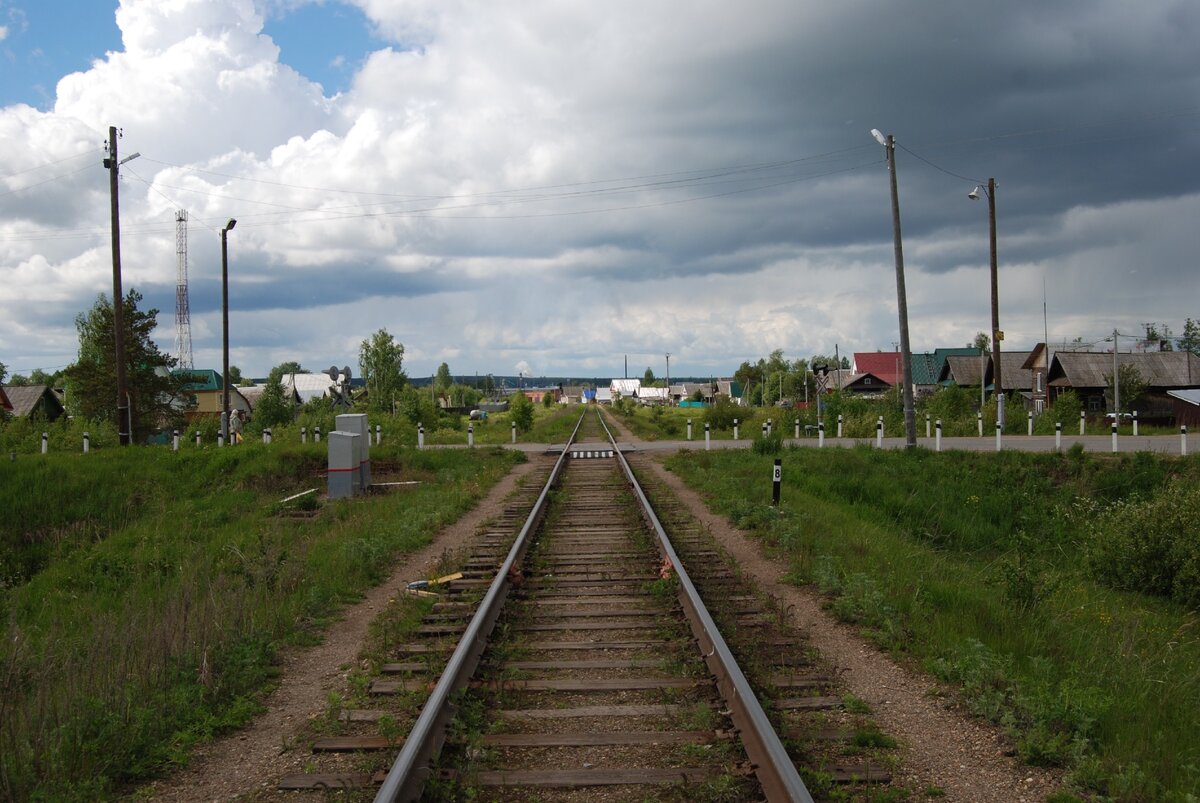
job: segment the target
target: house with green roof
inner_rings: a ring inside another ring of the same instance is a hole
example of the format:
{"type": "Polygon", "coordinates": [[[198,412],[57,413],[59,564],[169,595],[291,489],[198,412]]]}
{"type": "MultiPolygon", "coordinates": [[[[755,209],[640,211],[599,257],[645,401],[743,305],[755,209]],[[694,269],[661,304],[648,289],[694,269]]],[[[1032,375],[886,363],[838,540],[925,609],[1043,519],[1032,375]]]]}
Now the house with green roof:
{"type": "MultiPolygon", "coordinates": [[[[195,396],[197,405],[185,412],[189,423],[198,417],[209,416],[219,416],[223,406],[223,385],[221,372],[210,369],[177,369],[170,372],[177,377],[188,377],[183,389],[195,396]]],[[[236,386],[230,385],[230,406],[232,410],[240,410],[248,417],[253,407],[236,386]]]]}

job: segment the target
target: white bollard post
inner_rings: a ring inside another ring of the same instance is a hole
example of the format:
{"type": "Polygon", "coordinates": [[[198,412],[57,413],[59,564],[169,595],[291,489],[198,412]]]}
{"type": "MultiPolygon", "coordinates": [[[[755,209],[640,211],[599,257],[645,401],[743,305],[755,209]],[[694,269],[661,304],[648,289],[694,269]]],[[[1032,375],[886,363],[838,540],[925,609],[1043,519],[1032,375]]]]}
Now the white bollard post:
{"type": "Polygon", "coordinates": [[[706,451],[711,449],[711,440],[710,423],[706,422],[705,425],[705,437],[706,451]]]}
{"type": "Polygon", "coordinates": [[[837,423],[837,436],[839,439],[843,437],[843,415],[839,413],[837,423]]]}
{"type": "Polygon", "coordinates": [[[198,431],[196,431],[195,436],[195,445],[200,448],[201,445],[201,433],[198,431]]]}
{"type": "Polygon", "coordinates": [[[1027,430],[1027,436],[1033,436],[1034,421],[1033,412],[1029,411],[1027,414],[1028,425],[1027,430]]]}
{"type": "Polygon", "coordinates": [[[1056,422],[1055,429],[1055,448],[1057,452],[1061,452],[1062,446],[1062,422],[1056,422]]]}
{"type": "Polygon", "coordinates": [[[261,434],[262,443],[267,445],[270,441],[270,437],[268,429],[264,428],[261,434]]]}
{"type": "Polygon", "coordinates": [[[217,439],[217,443],[218,447],[224,447],[224,437],[223,433],[218,433],[217,439]]]}
{"type": "Polygon", "coordinates": [[[768,426],[765,421],[762,425],[762,436],[765,440],[768,434],[768,426]]]}
{"type": "Polygon", "coordinates": [[[43,431],[41,438],[41,452],[43,455],[48,454],[48,433],[43,431]]]}
{"type": "Polygon", "coordinates": [[[1002,428],[1001,424],[998,420],[995,425],[995,448],[998,453],[1002,448],[1002,428]]]}
{"type": "Polygon", "coordinates": [[[767,434],[769,435],[773,433],[773,419],[768,417],[767,422],[767,434]]]}
{"type": "Polygon", "coordinates": [[[1132,433],[1134,437],[1138,437],[1139,432],[1138,413],[1135,409],[1132,413],[1132,433]]]}
{"type": "Polygon", "coordinates": [[[794,424],[794,438],[799,440],[800,436],[800,419],[796,417],[794,424]]]}
{"type": "Polygon", "coordinates": [[[377,424],[376,427],[376,444],[377,446],[381,444],[381,425],[377,424]]]}
{"type": "Polygon", "coordinates": [[[83,453],[86,454],[90,451],[90,434],[86,430],[83,434],[83,453]]]}
{"type": "Polygon", "coordinates": [[[1187,456],[1187,427],[1185,425],[1180,427],[1181,439],[1181,456],[1187,456]]]}
{"type": "Polygon", "coordinates": [[[317,425],[314,429],[314,442],[319,444],[321,441],[321,428],[317,425]]]}
{"type": "Polygon", "coordinates": [[[468,424],[468,435],[467,444],[469,448],[473,448],[474,444],[473,424],[468,424]]]}
{"type": "Polygon", "coordinates": [[[690,441],[692,440],[692,419],[688,418],[687,421],[687,440],[690,441]]]}
{"type": "Polygon", "coordinates": [[[266,438],[266,442],[269,444],[273,442],[273,431],[269,428],[265,429],[266,438]]]}
{"type": "Polygon", "coordinates": [[[307,444],[308,435],[306,426],[302,426],[301,431],[301,440],[302,444],[307,444]]]}
{"type": "Polygon", "coordinates": [[[926,437],[927,439],[931,437],[931,416],[927,413],[925,418],[926,428],[926,437]]]}
{"type": "Polygon", "coordinates": [[[514,445],[517,441],[517,429],[515,421],[511,425],[511,436],[512,442],[514,445]]]}
{"type": "Polygon", "coordinates": [[[978,434],[981,439],[983,436],[983,420],[982,411],[977,413],[977,420],[978,434]]]}
{"type": "Polygon", "coordinates": [[[882,448],[883,442],[883,419],[881,415],[877,421],[876,444],[878,448],[882,448]]]}
{"type": "Polygon", "coordinates": [[[1111,449],[1113,453],[1118,453],[1118,428],[1115,419],[1110,428],[1111,430],[1111,449]]]}
{"type": "Polygon", "coordinates": [[[824,444],[825,436],[824,422],[818,422],[818,448],[823,448],[824,444]]]}
{"type": "Polygon", "coordinates": [[[936,422],[935,451],[940,452],[941,450],[942,428],[942,423],[940,417],[936,422]]]}
{"type": "Polygon", "coordinates": [[[180,435],[177,429],[173,431],[173,451],[178,452],[180,444],[180,435]]]}
{"type": "Polygon", "coordinates": [[[423,449],[425,437],[424,436],[424,429],[423,424],[419,424],[418,429],[418,449],[423,449]]]}
{"type": "Polygon", "coordinates": [[[734,441],[739,440],[739,419],[735,418],[733,424],[733,437],[734,441]]]}
{"type": "Polygon", "coordinates": [[[1086,419],[1085,411],[1081,410],[1080,412],[1079,433],[1081,436],[1085,435],[1086,419]]]}

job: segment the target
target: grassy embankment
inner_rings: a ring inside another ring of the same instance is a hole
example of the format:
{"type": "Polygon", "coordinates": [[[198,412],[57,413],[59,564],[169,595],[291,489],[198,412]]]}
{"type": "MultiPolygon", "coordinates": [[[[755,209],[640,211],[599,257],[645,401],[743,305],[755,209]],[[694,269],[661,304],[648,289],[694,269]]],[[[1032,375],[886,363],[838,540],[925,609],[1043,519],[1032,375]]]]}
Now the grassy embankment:
{"type": "Polygon", "coordinates": [[[423,483],[389,494],[322,504],[316,494],[281,507],[281,498],[324,483],[316,474],[326,461],[322,446],[276,442],[269,447],[253,443],[225,449],[191,447],[176,454],[165,448],[103,449],[88,455],[56,454],[0,460],[0,612],[4,627],[0,658],[0,800],[105,800],[133,782],[186,762],[190,746],[249,720],[276,675],[276,650],[283,645],[316,643],[336,610],[385,578],[398,556],[427,544],[439,528],[460,516],[522,457],[518,453],[487,449],[418,451],[385,446],[373,450],[372,460],[398,463],[402,478],[423,483]]]}
{"type": "Polygon", "coordinates": [[[710,498],[710,505],[778,550],[797,584],[816,585],[837,617],[858,624],[876,643],[961,688],[970,711],[1005,726],[1025,762],[1067,766],[1073,790],[1088,799],[1194,801],[1200,782],[1200,511],[1200,460],[1150,456],[1091,457],[1076,449],[1066,455],[899,452],[857,449],[783,451],[783,501],[778,509],[770,507],[770,456],[747,451],[687,452],[667,464],[710,498]]]}

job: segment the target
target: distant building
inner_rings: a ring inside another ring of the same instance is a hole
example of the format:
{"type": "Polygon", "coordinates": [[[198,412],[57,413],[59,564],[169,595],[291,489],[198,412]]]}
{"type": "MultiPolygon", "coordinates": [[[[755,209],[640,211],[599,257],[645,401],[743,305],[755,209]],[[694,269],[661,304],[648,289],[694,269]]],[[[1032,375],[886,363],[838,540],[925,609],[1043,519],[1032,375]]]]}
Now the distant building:
{"type": "MultiPolygon", "coordinates": [[[[194,396],[197,402],[196,407],[185,410],[186,420],[190,422],[201,416],[218,416],[222,413],[224,393],[221,373],[211,369],[177,369],[170,372],[174,376],[187,378],[183,389],[194,396]]],[[[231,385],[229,389],[230,406],[232,410],[239,411],[248,416],[252,408],[250,403],[236,386],[231,385]]]]}
{"type": "Polygon", "coordinates": [[[15,417],[31,418],[42,421],[51,422],[58,419],[65,412],[63,404],[55,392],[47,385],[38,385],[16,386],[11,385],[0,388],[0,405],[3,405],[3,400],[7,400],[8,404],[5,408],[15,417]]]}

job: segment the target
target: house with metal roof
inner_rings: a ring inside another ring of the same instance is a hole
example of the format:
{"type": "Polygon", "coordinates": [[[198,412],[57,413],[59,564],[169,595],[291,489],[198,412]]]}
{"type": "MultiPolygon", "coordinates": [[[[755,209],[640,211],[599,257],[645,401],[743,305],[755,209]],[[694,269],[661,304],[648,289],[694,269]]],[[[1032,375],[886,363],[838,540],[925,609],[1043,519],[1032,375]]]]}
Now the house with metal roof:
{"type": "Polygon", "coordinates": [[[911,355],[911,376],[915,394],[930,393],[938,388],[942,371],[949,356],[978,356],[978,350],[971,347],[961,348],[937,348],[933,352],[915,353],[911,355]]]}
{"type": "Polygon", "coordinates": [[[57,419],[66,412],[62,402],[49,385],[31,385],[21,386],[9,385],[3,387],[0,396],[6,397],[10,405],[8,409],[13,416],[29,418],[49,422],[57,419]]]}
{"type": "Polygon", "coordinates": [[[645,386],[640,386],[636,392],[636,396],[642,404],[664,405],[668,403],[670,399],[670,393],[669,388],[665,388],[645,386]]]}
{"type": "Polygon", "coordinates": [[[876,352],[855,352],[852,367],[853,374],[871,374],[878,380],[885,382],[890,386],[900,384],[901,380],[901,353],[897,351],[888,352],[878,351],[876,352]]]}
{"type": "Polygon", "coordinates": [[[641,385],[641,379],[632,379],[625,378],[610,380],[609,389],[614,399],[620,397],[627,398],[636,397],[637,392],[641,385]]]}
{"type": "MultiPolygon", "coordinates": [[[[211,369],[176,369],[171,372],[173,376],[186,377],[184,390],[196,398],[196,406],[184,411],[188,422],[203,416],[219,416],[223,409],[223,384],[221,372],[211,369]]],[[[230,385],[229,402],[231,410],[239,411],[248,416],[252,409],[251,404],[236,386],[230,385]]]]}
{"type": "Polygon", "coordinates": [[[281,379],[286,395],[289,391],[294,392],[300,399],[303,404],[314,398],[322,398],[331,395],[331,389],[335,384],[335,380],[325,373],[292,373],[283,375],[281,379]]]}
{"type": "Polygon", "coordinates": [[[1184,426],[1193,431],[1200,427],[1200,388],[1180,390],[1171,390],[1166,393],[1172,401],[1173,407],[1173,416],[1175,425],[1184,426]]]}

